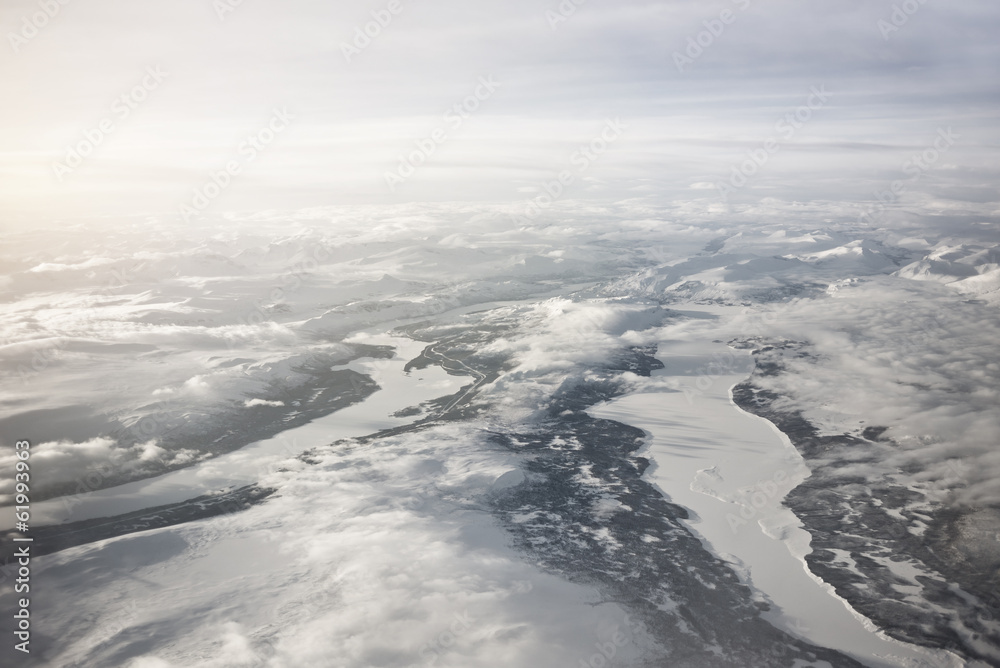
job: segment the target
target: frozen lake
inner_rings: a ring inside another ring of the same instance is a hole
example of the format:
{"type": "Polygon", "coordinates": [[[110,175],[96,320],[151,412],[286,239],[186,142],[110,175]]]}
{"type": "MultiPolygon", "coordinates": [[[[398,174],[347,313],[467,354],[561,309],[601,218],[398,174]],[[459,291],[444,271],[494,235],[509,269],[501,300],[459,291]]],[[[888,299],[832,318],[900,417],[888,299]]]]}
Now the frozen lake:
{"type": "Polygon", "coordinates": [[[651,435],[641,454],[653,462],[644,475],[671,501],[688,509],[692,517],[687,523],[709,550],[726,560],[757,593],[773,605],[766,617],[772,624],[811,643],[841,651],[872,667],[957,667],[963,664],[952,655],[901,643],[885,636],[807,569],[804,558],[810,551],[810,536],[792,512],[781,505],[783,497],[810,474],[808,468],[790,441],[768,421],[740,410],[731,400],[731,387],[746,379],[754,367],[750,353],[705,340],[662,340],[656,356],[666,366],[652,375],[672,388],[664,391],[628,395],[590,409],[589,414],[639,427],[651,435]]]}

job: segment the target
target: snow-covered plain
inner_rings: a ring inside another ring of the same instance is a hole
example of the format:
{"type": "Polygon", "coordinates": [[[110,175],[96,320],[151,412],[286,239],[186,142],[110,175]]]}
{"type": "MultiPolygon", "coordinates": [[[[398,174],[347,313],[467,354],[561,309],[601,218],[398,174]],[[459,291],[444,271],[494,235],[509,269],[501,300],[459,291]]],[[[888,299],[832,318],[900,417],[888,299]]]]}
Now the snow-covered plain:
{"type": "MultiPolygon", "coordinates": [[[[729,399],[730,388],[751,374],[751,357],[727,342],[793,341],[806,347],[778,373],[758,379],[825,434],[858,434],[868,425],[884,428],[865,454],[876,459],[841,469],[859,489],[889,479],[917,490],[927,508],[995,508],[1000,500],[997,332],[999,296],[991,281],[999,239],[985,208],[943,226],[932,220],[897,221],[876,231],[832,207],[778,202],[733,214],[711,204],[589,206],[566,200],[546,211],[533,225],[511,226],[505,207],[463,205],[313,210],[224,221],[195,230],[141,226],[101,235],[82,225],[54,246],[43,234],[23,233],[4,249],[1,422],[4,438],[32,439],[34,473],[54,499],[35,503],[41,513],[84,485],[75,518],[118,512],[248,480],[277,490],[268,500],[241,513],[107,539],[34,559],[32,602],[39,666],[173,666],[530,666],[631,665],[746,666],[707,638],[738,629],[699,629],[685,610],[659,610],[705,643],[699,655],[672,656],[666,633],[635,602],[610,598],[609,581],[578,581],[513,542],[497,518],[495,500],[538,482],[530,464],[546,455],[501,448],[493,437],[538,429],[562,397],[574,388],[611,387],[619,397],[588,410],[648,431],[645,475],[670,501],[691,511],[685,525],[750,586],[750,598],[777,606],[759,614],[795,641],[844,653],[796,660],[794,665],[954,666],[994,659],[989,640],[973,639],[949,654],[893,640],[884,620],[866,620],[805,568],[809,535],[781,500],[809,474],[809,461],[762,419],[742,413],[729,399]],[[212,452],[197,434],[278,401],[276,392],[305,387],[304,364],[349,356],[357,344],[395,346],[394,359],[361,358],[341,365],[371,377],[383,388],[352,406],[230,453],[212,452]],[[438,364],[470,360],[495,373],[446,418],[372,439],[357,438],[418,420],[426,414],[392,414],[454,392],[472,377],[445,374],[438,364]],[[663,371],[621,367],[622,352],[656,345],[663,371]],[[442,341],[451,357],[404,373],[402,365],[442,341]]],[[[618,550],[603,527],[633,512],[595,472],[585,483],[604,490],[590,512],[601,550],[618,550]]],[[[14,459],[0,459],[0,491],[10,494],[14,459]]]]}

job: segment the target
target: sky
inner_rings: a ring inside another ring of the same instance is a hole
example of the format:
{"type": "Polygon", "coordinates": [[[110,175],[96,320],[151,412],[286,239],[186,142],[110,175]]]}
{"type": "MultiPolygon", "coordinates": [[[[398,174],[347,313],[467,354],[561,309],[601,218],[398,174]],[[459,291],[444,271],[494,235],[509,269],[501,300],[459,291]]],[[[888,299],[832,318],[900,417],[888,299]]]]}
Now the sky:
{"type": "Polygon", "coordinates": [[[538,195],[564,175],[563,197],[600,200],[708,198],[730,207],[767,199],[854,201],[861,210],[896,179],[908,179],[897,198],[982,204],[996,201],[1000,11],[989,0],[807,3],[778,0],[532,2],[513,0],[474,3],[367,0],[362,2],[183,0],[168,3],[116,0],[9,0],[0,9],[0,76],[8,101],[0,109],[0,228],[54,224],[78,217],[150,214],[190,222],[210,213],[343,205],[454,201],[522,202],[538,195]],[[903,170],[944,135],[952,138],[934,159],[911,173],[903,170]]]}

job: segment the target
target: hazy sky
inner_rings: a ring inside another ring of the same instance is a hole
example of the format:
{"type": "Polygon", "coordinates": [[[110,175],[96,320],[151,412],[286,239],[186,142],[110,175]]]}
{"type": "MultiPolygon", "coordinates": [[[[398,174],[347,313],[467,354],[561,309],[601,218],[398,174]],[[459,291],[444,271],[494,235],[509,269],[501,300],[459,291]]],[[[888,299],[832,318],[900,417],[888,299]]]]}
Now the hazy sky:
{"type": "Polygon", "coordinates": [[[196,0],[66,0],[7,0],[0,9],[5,44],[0,49],[0,75],[7,102],[0,107],[0,203],[7,222],[76,215],[154,213],[179,216],[181,205],[212,211],[429,200],[525,201],[564,170],[574,178],[565,191],[568,197],[720,197],[716,183],[730,181],[733,170],[773,137],[779,147],[731,197],[731,203],[771,197],[799,200],[871,201],[873,192],[904,176],[905,161],[933,146],[941,128],[957,136],[905,191],[940,199],[984,203],[1000,200],[996,193],[1000,10],[991,0],[908,0],[840,0],[835,3],[752,0],[641,2],[632,0],[459,2],[196,0]],[[386,183],[420,139],[435,150],[403,182],[386,183]],[[236,175],[200,208],[193,193],[232,161],[236,175]],[[383,21],[368,44],[356,35],[378,17],[383,21]],[[798,110],[803,123],[776,125],[798,110]],[[242,142],[257,134],[260,151],[242,142]],[[90,153],[77,162],[68,148],[90,153]],[[592,156],[577,151],[595,140],[592,156]],[[609,131],[608,120],[620,119],[619,130],[609,131]],[[464,101],[465,111],[444,113],[464,101]]]}

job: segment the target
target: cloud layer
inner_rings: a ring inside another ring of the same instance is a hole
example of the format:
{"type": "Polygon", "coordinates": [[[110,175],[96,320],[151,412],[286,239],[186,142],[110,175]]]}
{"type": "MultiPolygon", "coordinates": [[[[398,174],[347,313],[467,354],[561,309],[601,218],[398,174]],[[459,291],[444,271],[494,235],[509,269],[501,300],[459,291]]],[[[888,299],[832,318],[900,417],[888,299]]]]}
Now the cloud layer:
{"type": "MultiPolygon", "coordinates": [[[[122,0],[100,0],[60,11],[26,43],[4,56],[3,75],[19,103],[0,111],[1,202],[24,223],[45,215],[156,213],[179,216],[179,207],[203,196],[207,211],[446,200],[515,201],[524,188],[539,188],[573,166],[574,156],[597,139],[608,119],[621,119],[627,128],[570,186],[574,197],[688,196],[702,184],[724,182],[772,137],[781,147],[736,195],[739,202],[765,198],[874,200],[874,191],[901,177],[902,163],[929,148],[939,128],[952,127],[959,140],[906,194],[989,199],[997,169],[982,147],[995,144],[997,47],[993,39],[1000,16],[986,0],[916,4],[917,12],[893,19],[895,3],[854,1],[810,7],[793,2],[714,1],[587,3],[559,22],[560,3],[490,2],[472,9],[454,1],[429,7],[406,3],[384,28],[373,22],[386,6],[334,6],[312,0],[294,2],[294,10],[242,4],[218,17],[209,3],[187,2],[140,10],[122,0]],[[393,192],[384,180],[402,161],[419,162],[415,173],[393,192]],[[350,60],[343,52],[367,28],[376,37],[350,60]],[[293,117],[276,137],[266,134],[276,108],[293,117]],[[470,103],[483,76],[499,84],[489,98],[470,103]],[[802,110],[818,87],[830,92],[821,108],[802,110]],[[148,68],[165,72],[153,88],[148,68]],[[426,144],[440,127],[448,136],[426,144]],[[262,145],[253,149],[246,141],[260,135],[262,145]],[[78,163],[68,175],[55,166],[78,163]],[[879,24],[900,23],[887,34],[879,24]],[[691,61],[678,69],[677,54],[691,61]]],[[[5,3],[0,19],[16,35],[39,7],[28,0],[5,3]]]]}

